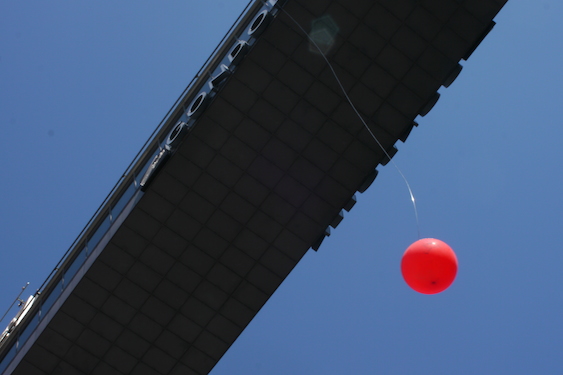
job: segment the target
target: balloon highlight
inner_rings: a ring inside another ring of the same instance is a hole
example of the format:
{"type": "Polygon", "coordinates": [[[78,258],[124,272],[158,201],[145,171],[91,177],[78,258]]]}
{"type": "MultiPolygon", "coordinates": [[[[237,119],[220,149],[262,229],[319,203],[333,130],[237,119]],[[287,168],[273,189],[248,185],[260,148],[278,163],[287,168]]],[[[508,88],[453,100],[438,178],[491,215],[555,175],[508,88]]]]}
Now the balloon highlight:
{"type": "Polygon", "coordinates": [[[403,255],[401,263],[401,272],[406,283],[414,290],[423,294],[437,294],[447,289],[453,282],[457,274],[458,264],[457,258],[454,251],[445,242],[431,238],[425,238],[415,242],[408,247],[403,255]]]}

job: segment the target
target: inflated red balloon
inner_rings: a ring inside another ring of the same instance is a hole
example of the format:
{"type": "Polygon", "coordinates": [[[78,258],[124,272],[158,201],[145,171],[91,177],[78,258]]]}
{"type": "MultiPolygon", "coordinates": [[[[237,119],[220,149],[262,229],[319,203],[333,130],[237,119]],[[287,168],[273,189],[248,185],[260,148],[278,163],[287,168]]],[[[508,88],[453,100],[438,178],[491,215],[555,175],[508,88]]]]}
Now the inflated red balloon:
{"type": "Polygon", "coordinates": [[[417,241],[410,245],[403,255],[401,263],[401,269],[404,280],[411,288],[420,293],[427,294],[434,294],[442,292],[450,286],[456,277],[458,266],[457,258],[452,248],[442,241],[431,238],[426,238],[417,241]]]}

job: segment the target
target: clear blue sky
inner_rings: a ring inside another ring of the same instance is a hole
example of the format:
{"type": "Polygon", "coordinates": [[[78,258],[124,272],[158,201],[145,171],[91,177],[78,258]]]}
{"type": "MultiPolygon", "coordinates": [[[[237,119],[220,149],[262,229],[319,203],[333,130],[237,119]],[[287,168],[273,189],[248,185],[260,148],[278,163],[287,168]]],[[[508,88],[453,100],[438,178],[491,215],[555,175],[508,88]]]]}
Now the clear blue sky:
{"type": "MultiPolygon", "coordinates": [[[[450,88],[441,90],[442,97],[432,112],[423,119],[394,159],[411,183],[418,203],[422,236],[443,239],[455,249],[459,260],[459,274],[451,289],[430,297],[412,292],[402,280],[399,267],[403,250],[417,238],[414,216],[406,187],[392,164],[380,169],[380,176],[367,192],[358,196],[358,203],[318,251],[307,254],[220,362],[211,374],[563,374],[563,289],[562,208],[563,164],[561,111],[563,94],[563,2],[556,0],[510,0],[496,19],[498,25],[466,63],[461,75],[450,88]]],[[[0,1],[0,265],[0,310],[2,314],[25,283],[31,281],[30,292],[38,288],[129,164],[134,156],[248,1],[244,0],[166,1],[4,1],[0,1]]]]}

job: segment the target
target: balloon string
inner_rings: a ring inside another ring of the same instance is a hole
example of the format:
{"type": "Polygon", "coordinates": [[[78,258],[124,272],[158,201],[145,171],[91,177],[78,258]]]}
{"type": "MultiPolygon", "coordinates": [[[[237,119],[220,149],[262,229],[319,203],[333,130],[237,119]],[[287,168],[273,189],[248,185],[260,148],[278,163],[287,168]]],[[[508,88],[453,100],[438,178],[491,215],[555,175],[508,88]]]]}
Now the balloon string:
{"type": "Polygon", "coordinates": [[[307,37],[319,52],[330,69],[332,73],[347,101],[365,128],[385,155],[391,162],[402,178],[408,190],[413,207],[416,222],[418,238],[421,239],[420,226],[416,201],[410,185],[407,179],[399,167],[392,159],[392,158],[382,145],[368,125],[353,103],[348,94],[337,74],[334,68],[322,50],[315,41],[297,21],[281,6],[281,11],[285,13],[307,37]]]}

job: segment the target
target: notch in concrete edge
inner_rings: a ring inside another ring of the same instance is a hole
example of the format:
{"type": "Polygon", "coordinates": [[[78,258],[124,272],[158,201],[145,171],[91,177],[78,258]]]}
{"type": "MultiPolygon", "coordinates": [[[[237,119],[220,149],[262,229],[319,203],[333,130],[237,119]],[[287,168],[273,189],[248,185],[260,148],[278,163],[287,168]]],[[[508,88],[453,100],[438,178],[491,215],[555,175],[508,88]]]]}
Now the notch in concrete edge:
{"type": "Polygon", "coordinates": [[[380,164],[384,166],[388,164],[398,151],[398,149],[394,146],[392,146],[392,147],[387,150],[386,149],[387,155],[384,155],[383,159],[381,160],[380,164]]]}
{"type": "Polygon", "coordinates": [[[406,128],[398,139],[405,143],[413,128],[418,126],[418,123],[415,121],[413,121],[410,126],[409,126],[406,128]]]}
{"type": "Polygon", "coordinates": [[[445,79],[442,85],[447,88],[454,82],[461,72],[463,68],[463,66],[458,63],[445,79]]]}
{"type": "Polygon", "coordinates": [[[353,195],[349,201],[343,206],[343,209],[349,212],[354,206],[357,202],[356,195],[353,195]]]}
{"type": "Polygon", "coordinates": [[[419,115],[423,117],[425,116],[431,111],[438,101],[440,97],[440,93],[436,92],[434,94],[423,107],[419,110],[419,115]]]}
{"type": "Polygon", "coordinates": [[[341,210],[337,216],[333,219],[330,225],[332,228],[336,228],[342,221],[344,218],[344,210],[341,210]]]}
{"type": "Polygon", "coordinates": [[[322,243],[326,237],[330,236],[331,232],[331,231],[330,227],[326,227],[322,235],[317,238],[311,247],[314,251],[318,251],[322,243]]]}
{"type": "Polygon", "coordinates": [[[378,174],[378,171],[379,170],[375,169],[367,175],[357,189],[358,193],[363,193],[369,188],[376,178],[378,174]]]}

